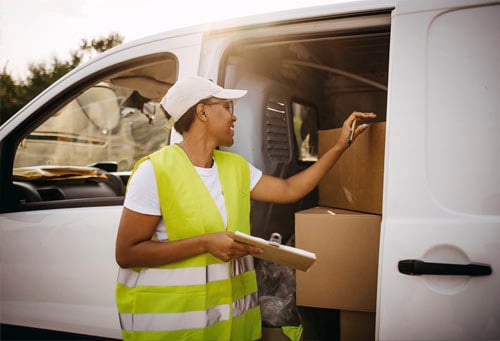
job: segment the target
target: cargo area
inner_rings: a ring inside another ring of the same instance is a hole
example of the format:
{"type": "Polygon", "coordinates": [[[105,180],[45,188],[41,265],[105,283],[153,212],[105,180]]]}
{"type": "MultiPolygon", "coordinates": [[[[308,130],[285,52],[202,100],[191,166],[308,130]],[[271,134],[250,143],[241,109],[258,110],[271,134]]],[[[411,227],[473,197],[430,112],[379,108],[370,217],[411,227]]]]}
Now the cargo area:
{"type": "Polygon", "coordinates": [[[377,116],[368,130],[347,151],[314,191],[297,203],[289,205],[252,203],[252,234],[267,239],[275,232],[281,233],[284,243],[317,253],[317,261],[307,272],[291,271],[260,261],[257,265],[264,329],[263,340],[287,340],[281,326],[303,326],[302,340],[369,340],[374,339],[379,242],[382,208],[390,26],[356,28],[335,30],[309,35],[289,35],[271,39],[241,40],[229,46],[224,57],[225,62],[220,72],[220,80],[225,86],[250,90],[247,95],[236,104],[236,139],[232,150],[244,155],[249,161],[266,173],[286,178],[310,166],[336,142],[342,123],[352,111],[374,112],[377,116]]]}

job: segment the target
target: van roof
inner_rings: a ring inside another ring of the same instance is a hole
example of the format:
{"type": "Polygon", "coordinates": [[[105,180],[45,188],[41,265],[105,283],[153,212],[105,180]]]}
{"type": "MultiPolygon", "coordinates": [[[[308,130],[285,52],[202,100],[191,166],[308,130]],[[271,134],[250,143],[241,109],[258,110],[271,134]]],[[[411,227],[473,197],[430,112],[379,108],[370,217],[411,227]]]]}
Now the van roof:
{"type": "Polygon", "coordinates": [[[275,25],[312,19],[335,17],[336,16],[345,16],[355,13],[369,13],[389,10],[395,7],[396,0],[340,0],[340,2],[330,4],[285,10],[266,13],[266,15],[258,14],[240,17],[219,21],[173,29],[144,37],[118,46],[113,49],[115,51],[122,49],[126,49],[132,46],[139,45],[158,40],[166,39],[172,37],[192,34],[197,33],[204,33],[215,32],[224,30],[228,31],[237,30],[258,26],[275,25]]]}

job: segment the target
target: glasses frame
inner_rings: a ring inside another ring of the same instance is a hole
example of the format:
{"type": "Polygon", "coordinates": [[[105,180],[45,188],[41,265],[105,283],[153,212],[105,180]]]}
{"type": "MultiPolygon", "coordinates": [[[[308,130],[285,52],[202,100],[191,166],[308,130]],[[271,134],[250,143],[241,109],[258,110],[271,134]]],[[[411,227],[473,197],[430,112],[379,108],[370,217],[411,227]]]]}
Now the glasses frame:
{"type": "Polygon", "coordinates": [[[206,102],[204,101],[201,102],[202,104],[207,105],[213,105],[229,103],[229,108],[225,107],[224,108],[229,111],[231,115],[234,115],[234,102],[231,100],[227,100],[213,101],[207,100],[206,102]]]}

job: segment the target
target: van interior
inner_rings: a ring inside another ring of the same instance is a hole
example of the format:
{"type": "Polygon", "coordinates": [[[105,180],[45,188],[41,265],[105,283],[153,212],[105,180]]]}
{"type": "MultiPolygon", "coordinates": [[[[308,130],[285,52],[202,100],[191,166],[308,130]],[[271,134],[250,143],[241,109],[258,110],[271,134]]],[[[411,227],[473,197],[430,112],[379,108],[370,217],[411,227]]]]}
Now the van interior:
{"type": "MultiPolygon", "coordinates": [[[[378,117],[369,123],[386,122],[389,53],[389,26],[370,31],[346,31],[320,35],[283,37],[279,39],[236,42],[227,49],[220,71],[220,83],[229,88],[248,89],[248,94],[237,103],[236,110],[235,144],[229,149],[243,155],[253,164],[268,174],[286,178],[310,166],[318,157],[318,147],[322,135],[318,132],[340,128],[345,120],[353,111],[374,112],[378,117]]],[[[369,255],[372,274],[367,286],[371,286],[372,295],[370,308],[364,306],[352,315],[341,307],[320,303],[298,302],[309,282],[314,281],[311,287],[320,288],[322,281],[327,289],[330,276],[335,276],[335,269],[324,269],[319,263],[305,274],[297,271],[297,292],[287,292],[276,283],[291,283],[294,290],[294,274],[284,269],[257,259],[257,269],[264,327],[285,323],[287,312],[290,325],[299,322],[304,326],[304,339],[321,340],[358,339],[373,339],[375,331],[375,295],[379,234],[372,244],[373,254],[369,255]],[[295,309],[286,299],[287,295],[297,297],[297,304],[307,303],[295,309]],[[315,267],[325,271],[324,275],[313,275],[315,267]],[[267,296],[280,296],[274,301],[267,296]],[[282,309],[278,311],[274,305],[280,304],[282,309]]],[[[251,220],[252,234],[268,240],[273,233],[279,233],[284,243],[299,247],[296,232],[296,213],[321,205],[318,188],[295,204],[271,204],[252,202],[251,220]]],[[[354,259],[359,250],[353,249],[343,256],[354,259]]],[[[354,211],[363,211],[362,207],[348,207],[354,211]]],[[[351,296],[364,294],[352,291],[346,294],[351,296]]],[[[370,169],[370,165],[359,162],[360,166],[370,169]]],[[[320,294],[326,302],[329,296],[320,294]]],[[[383,146],[380,157],[383,161],[383,146]]],[[[332,238],[325,235],[317,238],[332,238]]],[[[381,188],[379,202],[381,208],[381,188]]],[[[380,211],[376,212],[380,220],[380,211]]],[[[271,339],[276,335],[270,334],[271,339]]]]}
{"type": "MultiPolygon", "coordinates": [[[[353,111],[374,112],[378,117],[369,123],[386,121],[387,84],[389,52],[389,31],[369,33],[356,33],[295,39],[285,39],[281,42],[245,42],[231,47],[226,54],[226,63],[223,73],[224,87],[247,89],[249,94],[242,98],[236,108],[237,120],[235,144],[231,149],[243,155],[252,163],[268,174],[286,178],[311,165],[318,158],[318,142],[317,131],[338,128],[353,111]],[[309,135],[309,153],[298,146],[303,137],[298,134],[309,135]],[[293,128],[299,112],[306,113],[306,120],[299,119],[302,130],[293,128]]],[[[313,193],[294,205],[272,205],[253,203],[252,225],[254,234],[268,239],[273,232],[279,232],[285,241],[293,236],[293,212],[318,205],[317,192],[313,193]]]]}

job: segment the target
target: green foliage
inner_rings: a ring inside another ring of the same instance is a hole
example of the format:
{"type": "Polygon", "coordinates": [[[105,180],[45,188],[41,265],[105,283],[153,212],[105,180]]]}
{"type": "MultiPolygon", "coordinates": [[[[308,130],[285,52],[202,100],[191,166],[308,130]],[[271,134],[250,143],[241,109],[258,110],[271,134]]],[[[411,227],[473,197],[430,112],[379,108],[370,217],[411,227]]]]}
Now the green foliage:
{"type": "Polygon", "coordinates": [[[123,42],[123,37],[117,33],[113,33],[106,37],[95,38],[90,41],[83,39],[80,45],[80,51],[95,51],[99,53],[103,52],[123,42]]]}
{"type": "Polygon", "coordinates": [[[69,60],[65,61],[55,57],[48,64],[43,62],[30,64],[28,69],[28,73],[25,80],[16,81],[4,67],[0,73],[0,124],[4,122],[31,100],[57,80],[80,64],[94,55],[105,51],[122,43],[124,38],[116,32],[104,37],[95,38],[91,40],[82,39],[78,50],[71,51],[69,60]]]}
{"type": "Polygon", "coordinates": [[[26,97],[25,96],[25,87],[23,83],[20,84],[16,82],[8,72],[7,72],[5,66],[0,73],[0,123],[2,123],[10,117],[14,113],[24,106],[25,101],[22,99],[26,97]]]}

